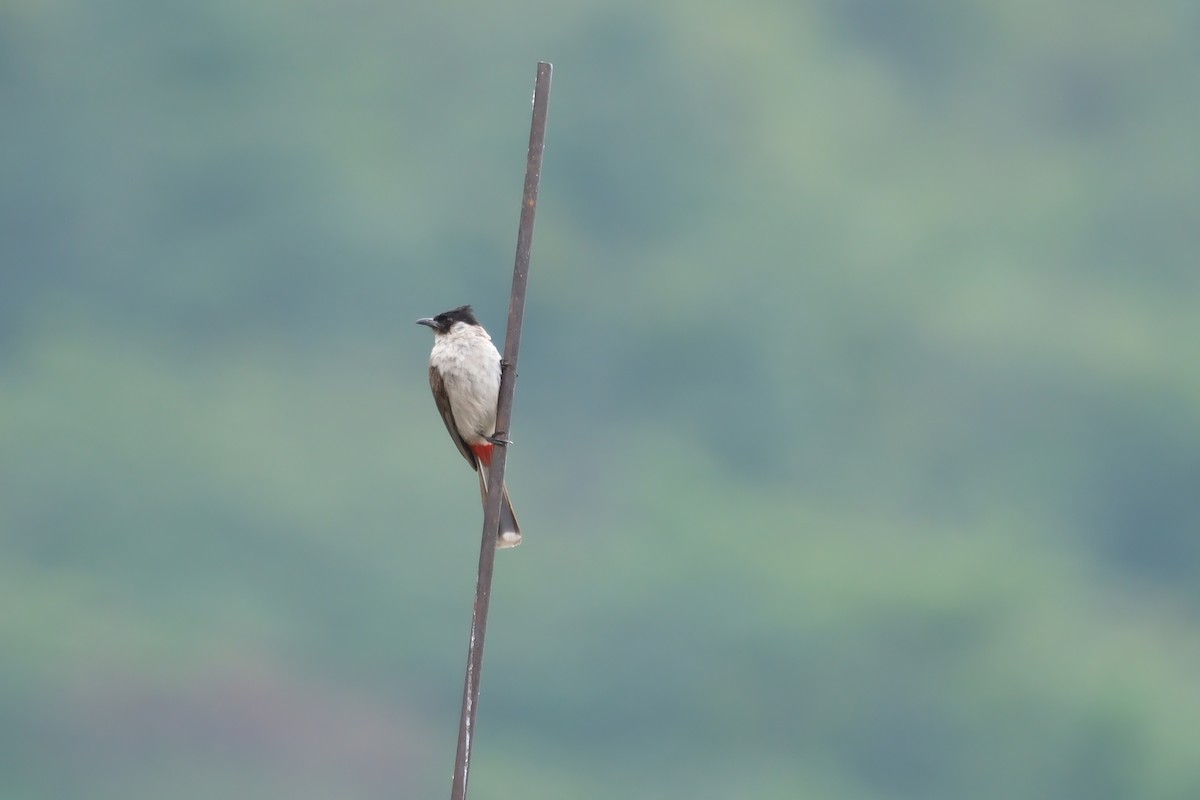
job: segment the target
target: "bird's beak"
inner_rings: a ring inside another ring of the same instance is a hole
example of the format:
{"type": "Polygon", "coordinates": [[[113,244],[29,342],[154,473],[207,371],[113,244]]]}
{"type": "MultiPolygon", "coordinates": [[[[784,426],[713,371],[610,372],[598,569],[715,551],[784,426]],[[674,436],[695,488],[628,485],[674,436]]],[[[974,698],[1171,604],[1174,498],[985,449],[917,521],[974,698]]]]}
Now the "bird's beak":
{"type": "Polygon", "coordinates": [[[434,319],[430,318],[421,318],[416,321],[416,324],[423,325],[427,326],[431,328],[435,328],[436,326],[434,319]]]}

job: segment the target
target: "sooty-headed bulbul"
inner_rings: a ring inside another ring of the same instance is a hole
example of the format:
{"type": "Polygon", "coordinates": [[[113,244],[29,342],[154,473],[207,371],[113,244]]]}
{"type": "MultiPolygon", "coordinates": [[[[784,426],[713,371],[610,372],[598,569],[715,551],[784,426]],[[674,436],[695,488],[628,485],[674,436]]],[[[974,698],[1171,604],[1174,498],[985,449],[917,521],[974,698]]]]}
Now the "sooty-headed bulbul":
{"type": "MultiPolygon", "coordinates": [[[[489,335],[476,319],[470,305],[464,305],[429,318],[418,319],[416,323],[432,328],[435,341],[430,355],[429,379],[435,401],[450,436],[463,456],[478,474],[483,505],[486,510],[488,474],[495,445],[508,443],[496,437],[495,422],[501,374],[501,358],[489,335]]],[[[505,486],[503,490],[497,548],[516,547],[521,541],[521,532],[505,486]]]]}

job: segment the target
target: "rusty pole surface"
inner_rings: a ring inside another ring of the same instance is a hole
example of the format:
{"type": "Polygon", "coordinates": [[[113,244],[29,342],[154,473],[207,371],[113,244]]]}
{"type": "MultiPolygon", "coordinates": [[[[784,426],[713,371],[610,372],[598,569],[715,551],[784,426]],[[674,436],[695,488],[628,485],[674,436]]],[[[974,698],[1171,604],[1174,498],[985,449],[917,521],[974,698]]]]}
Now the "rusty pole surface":
{"type": "MultiPolygon", "coordinates": [[[[496,420],[497,439],[507,438],[510,427],[534,225],[539,187],[552,73],[552,64],[539,61],[537,68],[527,163],[504,350],[496,420]]],[[[489,607],[507,453],[507,447],[496,447],[488,482],[488,501],[485,510],[477,580],[453,778],[451,800],[466,800],[469,771],[474,738],[487,619],[489,607]]]]}

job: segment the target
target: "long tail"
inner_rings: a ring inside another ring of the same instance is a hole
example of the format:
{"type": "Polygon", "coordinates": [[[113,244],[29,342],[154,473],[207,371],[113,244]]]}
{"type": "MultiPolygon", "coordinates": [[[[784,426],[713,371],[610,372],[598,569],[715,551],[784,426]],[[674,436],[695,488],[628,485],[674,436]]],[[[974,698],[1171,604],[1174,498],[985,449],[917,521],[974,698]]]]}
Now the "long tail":
{"type": "MultiPolygon", "coordinates": [[[[521,543],[522,537],[518,522],[505,485],[503,489],[497,544],[497,548],[510,548],[515,547],[521,543]]],[[[488,467],[480,461],[478,471],[482,503],[486,514],[487,496],[488,467]]]]}

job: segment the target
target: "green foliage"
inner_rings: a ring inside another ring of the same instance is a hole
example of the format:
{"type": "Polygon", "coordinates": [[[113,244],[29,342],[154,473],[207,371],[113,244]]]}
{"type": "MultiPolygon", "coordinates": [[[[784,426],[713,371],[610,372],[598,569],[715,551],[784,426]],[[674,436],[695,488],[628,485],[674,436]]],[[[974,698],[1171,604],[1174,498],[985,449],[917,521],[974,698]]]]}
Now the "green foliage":
{"type": "Polygon", "coordinates": [[[0,7],[0,91],[6,117],[0,159],[0,567],[0,795],[30,797],[420,797],[447,790],[479,527],[474,483],[442,432],[424,382],[428,336],[412,320],[469,301],[494,333],[502,331],[535,60],[554,61],[556,76],[509,470],[528,543],[499,557],[472,797],[826,797],[850,800],[1058,798],[1184,800],[1200,796],[1196,613],[1200,606],[1200,370],[1195,359],[1200,110],[1192,100],[1197,12],[1178,3],[753,2],[748,4],[527,3],[415,8],[378,4],[67,2],[0,7]]]}

